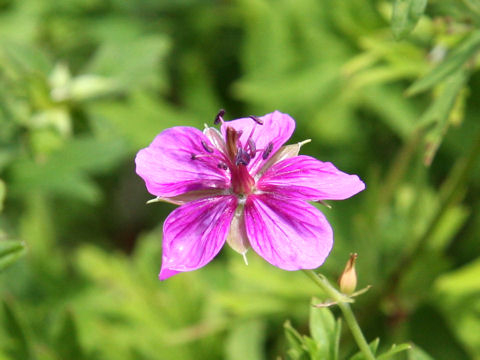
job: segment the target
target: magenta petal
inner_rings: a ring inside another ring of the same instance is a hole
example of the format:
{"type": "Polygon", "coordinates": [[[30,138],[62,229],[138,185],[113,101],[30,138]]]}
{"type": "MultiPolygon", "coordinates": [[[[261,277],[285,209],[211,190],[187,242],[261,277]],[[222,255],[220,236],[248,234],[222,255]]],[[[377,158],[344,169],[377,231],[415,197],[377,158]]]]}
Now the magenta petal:
{"type": "Polygon", "coordinates": [[[279,194],[285,197],[310,200],[342,200],[350,197],[365,189],[365,184],[360,180],[358,176],[345,173],[337,169],[332,163],[320,161],[308,156],[295,156],[281,161],[275,164],[263,174],[257,185],[258,189],[264,191],[279,194]]]}
{"type": "Polygon", "coordinates": [[[139,151],[136,157],[136,173],[143,178],[150,193],[159,197],[173,197],[191,191],[216,188],[223,189],[228,188],[230,181],[224,170],[218,169],[219,157],[223,156],[213,146],[204,134],[196,128],[188,127],[174,127],[165,130],[158,135],[148,147],[139,151]],[[198,160],[192,160],[192,155],[202,155],[198,160]],[[202,145],[202,141],[207,145],[210,152],[202,145]]]}
{"type": "Polygon", "coordinates": [[[222,126],[222,132],[225,136],[227,126],[232,127],[238,131],[243,131],[239,141],[244,145],[246,144],[249,136],[253,134],[251,139],[254,141],[257,150],[260,150],[248,165],[248,170],[253,177],[266,161],[262,156],[263,151],[271,142],[273,146],[268,157],[270,157],[290,138],[294,131],[295,127],[295,121],[287,114],[276,111],[275,112],[267,114],[259,118],[263,125],[260,125],[250,118],[242,118],[226,122],[222,126]]]}
{"type": "Polygon", "coordinates": [[[285,270],[311,269],[316,268],[324,262],[333,245],[333,232],[328,222],[320,211],[306,202],[292,199],[285,200],[265,194],[263,195],[252,195],[248,197],[245,206],[245,221],[247,234],[252,248],[262,257],[270,263],[285,270]]]}
{"type": "Polygon", "coordinates": [[[178,271],[167,269],[162,269],[159,275],[159,280],[165,280],[181,272],[182,271],[178,271]]]}
{"type": "Polygon", "coordinates": [[[210,262],[217,254],[224,245],[237,204],[237,199],[233,196],[219,196],[198,200],[183,205],[172,212],[165,221],[163,231],[162,256],[162,267],[159,278],[163,280],[179,272],[196,270],[210,262]]]}

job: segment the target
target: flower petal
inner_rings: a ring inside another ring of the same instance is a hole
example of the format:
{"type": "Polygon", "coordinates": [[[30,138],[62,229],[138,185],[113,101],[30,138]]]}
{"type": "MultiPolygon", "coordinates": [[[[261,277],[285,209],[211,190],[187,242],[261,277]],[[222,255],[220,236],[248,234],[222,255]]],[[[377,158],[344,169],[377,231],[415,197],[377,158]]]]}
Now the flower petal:
{"type": "Polygon", "coordinates": [[[270,263],[285,270],[311,269],[316,268],[324,262],[333,245],[333,232],[328,222],[320,211],[306,202],[292,199],[287,200],[264,194],[248,196],[245,206],[245,221],[247,233],[252,249],[270,263]]]}
{"type": "Polygon", "coordinates": [[[165,220],[163,232],[162,255],[162,267],[159,277],[161,281],[177,273],[195,270],[209,263],[217,254],[224,245],[237,204],[237,199],[233,196],[218,196],[211,198],[201,199],[185,204],[173,211],[165,220]]]}
{"type": "Polygon", "coordinates": [[[222,123],[222,135],[225,136],[228,125],[238,131],[243,131],[239,141],[245,146],[251,133],[252,135],[251,139],[254,141],[257,150],[262,150],[266,149],[270,142],[273,146],[266,160],[262,158],[263,151],[258,152],[256,156],[251,160],[247,167],[253,177],[256,173],[269,158],[275,154],[278,149],[290,138],[294,131],[295,127],[295,121],[287,114],[276,111],[275,112],[267,114],[259,118],[263,125],[259,124],[250,118],[242,118],[222,123]]]}
{"type": "Polygon", "coordinates": [[[150,193],[159,197],[173,197],[191,191],[216,188],[224,189],[229,187],[229,179],[226,172],[218,167],[219,162],[224,156],[215,148],[201,131],[192,127],[174,127],[165,130],[158,135],[148,147],[139,151],[136,157],[136,173],[143,178],[150,193]],[[200,155],[194,161],[191,155],[200,155]]]}
{"type": "Polygon", "coordinates": [[[308,139],[301,142],[295,144],[285,145],[280,148],[274,155],[269,158],[267,162],[265,162],[260,170],[256,173],[255,179],[257,180],[271,167],[275,164],[285,159],[298,156],[300,150],[303,145],[310,142],[312,140],[308,139]]]}
{"type": "Polygon", "coordinates": [[[297,156],[280,161],[269,168],[258,181],[257,188],[263,192],[279,194],[286,197],[291,198],[310,200],[342,200],[350,197],[365,189],[365,184],[360,180],[358,176],[345,173],[337,169],[332,163],[320,161],[308,156],[297,156]]]}

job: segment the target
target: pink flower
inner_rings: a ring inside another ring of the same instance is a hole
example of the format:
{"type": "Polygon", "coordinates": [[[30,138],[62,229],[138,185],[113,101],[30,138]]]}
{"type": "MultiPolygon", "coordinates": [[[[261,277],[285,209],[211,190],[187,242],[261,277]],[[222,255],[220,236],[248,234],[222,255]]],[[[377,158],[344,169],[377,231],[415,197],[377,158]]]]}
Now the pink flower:
{"type": "Polygon", "coordinates": [[[312,269],[322,265],[333,245],[333,234],[329,223],[321,212],[306,201],[339,200],[348,198],[363,190],[366,185],[355,175],[350,175],[340,171],[331,163],[319,161],[309,156],[298,155],[300,148],[306,142],[282,146],[292,136],[296,122],[288,115],[276,111],[259,118],[253,116],[225,122],[222,109],[216,118],[216,123],[221,123],[221,132],[211,127],[206,127],[203,132],[193,127],[172,127],[161,132],[148,147],[139,151],[136,157],[136,173],[143,178],[150,193],[158,197],[154,200],[170,202],[181,206],[172,212],[165,221],[163,232],[163,260],[159,278],[163,280],[180,272],[196,270],[210,262],[226,242],[234,249],[244,255],[250,247],[268,262],[284,270],[312,269]]]}

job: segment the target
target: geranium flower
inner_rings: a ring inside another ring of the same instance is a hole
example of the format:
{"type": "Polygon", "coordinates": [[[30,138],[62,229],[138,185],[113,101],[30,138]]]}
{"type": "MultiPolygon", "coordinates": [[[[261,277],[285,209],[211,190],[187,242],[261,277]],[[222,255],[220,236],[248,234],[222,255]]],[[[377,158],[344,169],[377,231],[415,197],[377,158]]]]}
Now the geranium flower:
{"type": "Polygon", "coordinates": [[[161,132],[148,147],[139,151],[136,157],[136,173],[143,178],[149,192],[157,197],[154,201],[165,201],[181,205],[168,216],[164,223],[162,265],[159,278],[163,280],[180,272],[196,270],[210,262],[218,253],[225,242],[244,256],[249,248],[273,265],[286,270],[311,269],[319,267],[327,257],[333,245],[333,235],[331,227],[323,214],[306,201],[339,200],[348,198],[363,190],[366,185],[355,175],[349,175],[337,169],[333,164],[298,154],[301,146],[308,141],[292,145],[283,146],[293,133],[296,123],[290,116],[277,111],[258,118],[253,116],[224,122],[222,109],[214,121],[222,126],[220,130],[206,126],[203,132],[193,127],[172,127],[161,132]]]}

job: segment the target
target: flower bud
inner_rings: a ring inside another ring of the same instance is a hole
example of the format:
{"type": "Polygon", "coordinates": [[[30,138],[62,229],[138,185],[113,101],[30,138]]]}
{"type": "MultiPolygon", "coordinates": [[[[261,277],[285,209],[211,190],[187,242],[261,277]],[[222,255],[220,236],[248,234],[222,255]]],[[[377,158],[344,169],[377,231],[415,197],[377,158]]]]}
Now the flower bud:
{"type": "Polygon", "coordinates": [[[351,253],[348,261],[344,270],[339,279],[339,283],[340,289],[344,294],[348,295],[352,294],[355,290],[357,283],[357,277],[355,269],[355,262],[358,255],[357,253],[351,253]]]}

